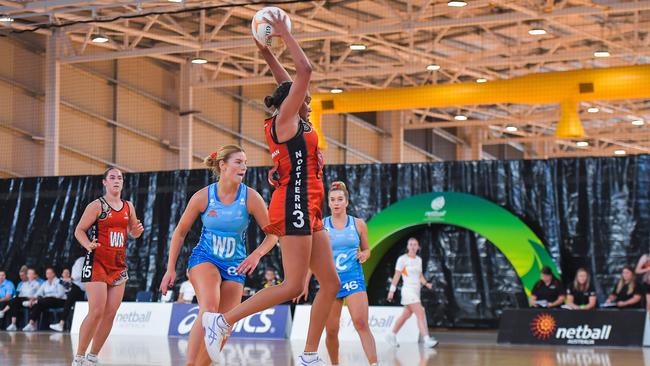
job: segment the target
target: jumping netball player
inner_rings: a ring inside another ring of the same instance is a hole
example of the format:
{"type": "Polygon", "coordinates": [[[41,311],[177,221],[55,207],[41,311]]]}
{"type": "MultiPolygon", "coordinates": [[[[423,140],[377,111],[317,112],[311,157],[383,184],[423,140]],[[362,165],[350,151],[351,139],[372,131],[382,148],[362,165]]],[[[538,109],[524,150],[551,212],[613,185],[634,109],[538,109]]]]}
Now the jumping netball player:
{"type": "Polygon", "coordinates": [[[260,246],[246,260],[246,232],[251,214],[260,226],[266,226],[269,222],[267,208],[259,193],[241,182],[247,169],[245,152],[240,146],[227,145],[207,157],[204,162],[213,172],[218,181],[196,192],[190,200],[172,236],[166,272],[159,289],[164,294],[173,286],[176,276],[175,270],[180,249],[186,236],[197,218],[201,218],[203,226],[199,241],[193,250],[188,264],[190,280],[195,291],[199,305],[199,315],[190,332],[187,356],[187,365],[210,363],[204,349],[199,356],[202,343],[202,328],[201,317],[204,312],[226,312],[241,302],[246,272],[252,272],[262,256],[272,249],[277,241],[277,237],[269,234],[260,246]]]}
{"type": "Polygon", "coordinates": [[[317,349],[327,316],[340,286],[340,282],[335,270],[331,249],[327,235],[323,230],[321,211],[324,197],[324,189],[322,181],[322,157],[318,147],[318,135],[308,121],[310,110],[308,89],[312,68],[306,56],[285,25],[284,19],[274,14],[270,20],[275,36],[281,37],[289,50],[296,67],[297,74],[293,81],[271,52],[265,47],[257,44],[279,85],[272,95],[265,99],[266,106],[275,108],[275,114],[265,121],[265,133],[274,165],[269,180],[278,187],[273,194],[269,209],[270,223],[264,230],[280,237],[285,280],[279,285],[264,289],[243,303],[224,314],[209,312],[203,313],[203,324],[205,328],[205,342],[212,360],[217,360],[220,350],[220,344],[230,325],[247,316],[297,297],[302,291],[303,283],[309,268],[314,272],[321,286],[313,304],[305,349],[299,357],[299,364],[313,366],[322,365],[317,349]]]}
{"type": "Polygon", "coordinates": [[[88,313],[81,325],[78,348],[72,366],[97,364],[97,357],[111,330],[116,313],[122,301],[126,282],[128,278],[126,262],[127,233],[134,238],[140,237],[144,229],[131,202],[121,199],[121,193],[123,186],[123,174],[118,168],[110,168],[105,171],[103,182],[106,194],[92,202],[87,206],[75,230],[75,237],[87,251],[86,257],[82,271],[82,280],[85,284],[88,301],[88,313]],[[84,355],[92,339],[91,351],[84,357],[84,355]],[[92,228],[92,240],[86,233],[92,228]]]}
{"type": "Polygon", "coordinates": [[[388,301],[392,301],[395,293],[396,287],[401,277],[403,281],[401,292],[401,304],[404,305],[404,310],[401,316],[397,320],[391,333],[387,335],[387,342],[394,346],[398,346],[396,335],[404,324],[412,314],[416,315],[418,327],[426,347],[431,348],[435,347],[439,343],[429,335],[426,320],[424,307],[421,305],[420,294],[422,284],[431,290],[432,284],[426,281],[422,273],[422,259],[417,254],[420,248],[419,243],[416,238],[409,238],[407,244],[407,253],[400,256],[396,263],[394,276],[391,283],[389,292],[387,297],[388,301]]]}
{"type": "Polygon", "coordinates": [[[347,215],[347,208],[349,201],[349,194],[344,182],[333,182],[329,191],[328,202],[332,215],[324,219],[324,226],[330,237],[336,269],[342,285],[329,314],[326,325],[326,344],[332,366],[339,364],[339,345],[338,336],[342,306],[345,299],[354,326],[361,340],[362,346],[371,366],[377,365],[377,357],[375,341],[368,324],[368,298],[361,265],[371,256],[367,238],[367,227],[364,220],[347,215]]]}

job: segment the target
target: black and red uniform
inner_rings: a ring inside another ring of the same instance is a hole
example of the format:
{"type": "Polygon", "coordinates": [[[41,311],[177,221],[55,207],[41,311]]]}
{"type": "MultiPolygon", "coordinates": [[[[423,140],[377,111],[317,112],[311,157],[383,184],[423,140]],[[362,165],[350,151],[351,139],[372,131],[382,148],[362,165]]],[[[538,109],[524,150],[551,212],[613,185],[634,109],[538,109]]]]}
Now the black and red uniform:
{"type": "Polygon", "coordinates": [[[129,224],[130,214],[130,208],[128,201],[122,200],[122,207],[118,211],[113,208],[101,197],[99,200],[101,204],[101,213],[91,229],[92,232],[90,236],[91,240],[95,237],[100,245],[93,251],[87,253],[82,272],[82,282],[104,282],[112,286],[116,286],[125,283],[128,279],[126,260],[127,230],[129,224]]]}
{"type": "Polygon", "coordinates": [[[269,175],[269,181],[278,188],[274,191],[269,208],[270,224],[265,227],[263,231],[280,236],[291,235],[310,235],[314,232],[323,230],[322,215],[322,209],[325,195],[322,179],[323,158],[318,146],[318,136],[316,131],[308,122],[300,120],[296,136],[283,143],[278,142],[275,124],[276,116],[265,120],[265,133],[274,166],[269,175]]]}

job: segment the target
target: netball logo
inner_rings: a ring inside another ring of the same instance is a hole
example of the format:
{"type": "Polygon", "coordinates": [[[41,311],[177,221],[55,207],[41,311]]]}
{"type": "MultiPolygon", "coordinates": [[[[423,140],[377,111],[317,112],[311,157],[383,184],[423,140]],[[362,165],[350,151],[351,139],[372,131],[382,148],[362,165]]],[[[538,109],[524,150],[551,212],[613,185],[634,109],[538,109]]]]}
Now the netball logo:
{"type": "Polygon", "coordinates": [[[557,326],[556,321],[554,317],[548,314],[539,314],[531,321],[530,326],[531,331],[533,335],[537,338],[541,340],[545,340],[549,338],[555,331],[557,326]]]}
{"type": "Polygon", "coordinates": [[[425,216],[429,219],[440,219],[445,217],[446,213],[444,209],[446,202],[444,196],[440,196],[435,198],[431,201],[430,206],[433,211],[429,211],[425,212],[425,216]]]}

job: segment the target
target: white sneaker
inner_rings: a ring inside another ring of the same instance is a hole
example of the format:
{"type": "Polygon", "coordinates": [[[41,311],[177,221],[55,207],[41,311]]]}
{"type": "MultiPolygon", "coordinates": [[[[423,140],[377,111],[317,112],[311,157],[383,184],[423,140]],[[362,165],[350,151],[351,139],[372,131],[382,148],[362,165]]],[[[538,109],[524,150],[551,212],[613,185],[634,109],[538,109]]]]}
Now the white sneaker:
{"type": "Polygon", "coordinates": [[[7,331],[17,331],[17,329],[16,325],[12,323],[12,324],[7,327],[6,330],[7,331]]]}
{"type": "Polygon", "coordinates": [[[0,319],[4,318],[5,312],[4,311],[0,311],[0,319]]]}
{"type": "Polygon", "coordinates": [[[83,366],[94,366],[98,364],[98,359],[97,355],[93,355],[89,353],[90,354],[87,354],[84,360],[83,366]]]}
{"type": "Polygon", "coordinates": [[[433,348],[438,345],[438,341],[435,338],[428,336],[424,338],[423,343],[426,348],[433,348]]]}
{"type": "Polygon", "coordinates": [[[394,333],[391,332],[386,335],[385,340],[390,346],[395,347],[399,347],[399,345],[397,341],[396,336],[394,333]]]}
{"type": "Polygon", "coordinates": [[[223,315],[219,313],[204,312],[202,316],[202,322],[204,333],[204,340],[209,356],[213,362],[218,362],[223,342],[224,339],[227,333],[227,329],[223,329],[219,326],[218,321],[219,318],[223,318],[223,315]]]}
{"type": "Polygon", "coordinates": [[[305,355],[303,354],[302,354],[298,357],[299,361],[299,366],[325,366],[325,364],[319,356],[316,356],[316,358],[309,361],[307,360],[305,355]]]}
{"type": "Polygon", "coordinates": [[[85,361],[85,357],[82,355],[76,355],[73,360],[71,366],[83,366],[85,361]]]}
{"type": "Polygon", "coordinates": [[[60,325],[60,323],[56,323],[54,324],[50,324],[49,327],[51,329],[58,332],[63,332],[63,326],[60,325]]]}
{"type": "Polygon", "coordinates": [[[30,332],[35,331],[37,330],[35,326],[33,324],[29,323],[21,330],[25,332],[30,332]]]}

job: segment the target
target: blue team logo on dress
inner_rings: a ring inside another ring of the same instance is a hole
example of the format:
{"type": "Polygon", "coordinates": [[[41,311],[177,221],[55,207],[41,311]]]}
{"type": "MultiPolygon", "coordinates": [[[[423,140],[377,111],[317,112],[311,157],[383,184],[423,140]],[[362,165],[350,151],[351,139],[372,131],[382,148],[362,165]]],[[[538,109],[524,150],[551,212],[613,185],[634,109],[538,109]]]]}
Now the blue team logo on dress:
{"type": "Polygon", "coordinates": [[[348,268],[347,264],[344,264],[348,256],[346,253],[342,253],[338,255],[337,255],[335,259],[335,265],[337,270],[340,271],[344,271],[348,268]]]}

